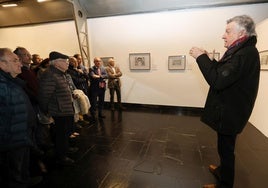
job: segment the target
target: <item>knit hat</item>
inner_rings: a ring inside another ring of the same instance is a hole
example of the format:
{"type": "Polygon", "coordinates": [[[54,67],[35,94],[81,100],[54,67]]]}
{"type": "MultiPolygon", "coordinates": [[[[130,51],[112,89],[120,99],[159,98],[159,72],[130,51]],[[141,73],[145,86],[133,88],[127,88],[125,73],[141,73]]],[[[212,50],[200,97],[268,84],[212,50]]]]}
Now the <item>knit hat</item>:
{"type": "Polygon", "coordinates": [[[69,59],[69,56],[65,55],[55,51],[52,51],[49,55],[49,60],[51,61],[57,59],[69,59]]]}

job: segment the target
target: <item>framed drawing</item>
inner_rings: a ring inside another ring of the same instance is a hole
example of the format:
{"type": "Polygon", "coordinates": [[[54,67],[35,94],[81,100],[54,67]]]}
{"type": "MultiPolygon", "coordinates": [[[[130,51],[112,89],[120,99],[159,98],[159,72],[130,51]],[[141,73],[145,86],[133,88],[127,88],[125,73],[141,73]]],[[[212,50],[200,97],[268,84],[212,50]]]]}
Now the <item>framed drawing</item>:
{"type": "Polygon", "coordinates": [[[211,60],[216,59],[214,60],[219,61],[220,57],[220,53],[218,52],[212,51],[214,52],[208,53],[208,55],[211,60]]]}
{"type": "Polygon", "coordinates": [[[169,56],[168,59],[168,69],[171,70],[183,70],[185,69],[186,61],[186,56],[184,55],[180,55],[176,56],[169,56]]]}
{"type": "Polygon", "coordinates": [[[264,50],[266,51],[261,51],[259,52],[260,58],[260,62],[261,70],[268,70],[268,50],[264,50]]]}
{"type": "Polygon", "coordinates": [[[108,66],[108,61],[110,58],[114,58],[112,57],[101,57],[100,59],[102,60],[103,64],[104,67],[108,66]]]}
{"type": "Polygon", "coordinates": [[[129,62],[130,70],[150,70],[151,66],[150,57],[150,53],[130,53],[129,56],[129,62]]]}

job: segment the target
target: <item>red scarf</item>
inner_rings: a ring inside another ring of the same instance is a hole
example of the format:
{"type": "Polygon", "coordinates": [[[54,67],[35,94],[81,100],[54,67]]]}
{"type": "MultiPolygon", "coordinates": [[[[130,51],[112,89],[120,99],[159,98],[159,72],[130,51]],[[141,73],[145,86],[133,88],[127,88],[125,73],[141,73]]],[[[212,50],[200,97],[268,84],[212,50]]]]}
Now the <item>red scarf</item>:
{"type": "Polygon", "coordinates": [[[243,42],[248,39],[248,36],[243,36],[243,37],[238,39],[232,43],[228,49],[229,49],[240,44],[242,42],[243,42]]]}

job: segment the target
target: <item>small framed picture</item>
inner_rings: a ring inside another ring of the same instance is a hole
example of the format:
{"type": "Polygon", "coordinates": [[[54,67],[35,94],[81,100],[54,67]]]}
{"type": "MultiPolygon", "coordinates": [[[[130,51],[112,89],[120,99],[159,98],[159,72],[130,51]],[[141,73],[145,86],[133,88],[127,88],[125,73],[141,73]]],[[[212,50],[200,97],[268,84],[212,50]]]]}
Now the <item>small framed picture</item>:
{"type": "Polygon", "coordinates": [[[220,59],[220,53],[218,52],[212,51],[214,52],[208,53],[208,55],[211,60],[215,59],[217,61],[221,60],[220,59]]]}
{"type": "Polygon", "coordinates": [[[150,54],[151,53],[130,53],[129,56],[129,62],[130,70],[149,70],[151,69],[150,54]]]}
{"type": "Polygon", "coordinates": [[[260,58],[260,62],[261,70],[268,70],[268,50],[264,50],[266,51],[261,51],[259,52],[260,58]]]}
{"type": "Polygon", "coordinates": [[[100,59],[102,60],[104,68],[105,67],[109,65],[108,62],[108,61],[110,58],[114,58],[112,57],[101,57],[100,59]]]}
{"type": "Polygon", "coordinates": [[[171,70],[183,70],[185,69],[186,61],[186,56],[184,55],[180,55],[176,56],[169,56],[168,59],[168,69],[171,70]]]}

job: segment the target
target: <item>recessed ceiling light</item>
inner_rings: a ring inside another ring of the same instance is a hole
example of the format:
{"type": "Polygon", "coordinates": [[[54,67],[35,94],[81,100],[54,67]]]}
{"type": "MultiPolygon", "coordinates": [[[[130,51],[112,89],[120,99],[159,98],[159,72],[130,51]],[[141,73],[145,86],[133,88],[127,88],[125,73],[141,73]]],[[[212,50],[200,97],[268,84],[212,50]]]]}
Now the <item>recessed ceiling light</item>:
{"type": "Polygon", "coordinates": [[[16,4],[4,4],[1,6],[5,8],[8,7],[16,7],[18,5],[16,4]]]}
{"type": "Polygon", "coordinates": [[[36,1],[40,3],[45,2],[50,0],[38,0],[36,1]]]}

